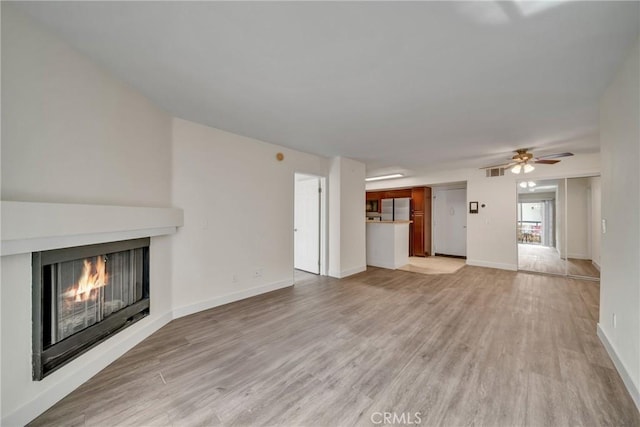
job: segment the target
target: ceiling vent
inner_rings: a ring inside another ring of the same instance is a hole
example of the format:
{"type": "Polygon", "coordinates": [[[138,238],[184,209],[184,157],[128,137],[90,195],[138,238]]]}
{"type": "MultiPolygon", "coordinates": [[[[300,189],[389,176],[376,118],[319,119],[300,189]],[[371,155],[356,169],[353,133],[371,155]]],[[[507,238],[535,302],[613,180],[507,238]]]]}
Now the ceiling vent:
{"type": "Polygon", "coordinates": [[[492,177],[503,176],[505,171],[505,168],[492,168],[490,169],[486,169],[486,177],[492,177]]]}

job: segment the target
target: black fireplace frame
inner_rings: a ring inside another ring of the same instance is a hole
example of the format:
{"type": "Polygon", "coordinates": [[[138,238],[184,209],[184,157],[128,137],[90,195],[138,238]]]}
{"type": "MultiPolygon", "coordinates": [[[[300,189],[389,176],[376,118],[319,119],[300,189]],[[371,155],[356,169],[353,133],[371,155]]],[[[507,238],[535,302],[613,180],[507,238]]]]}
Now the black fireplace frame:
{"type": "Polygon", "coordinates": [[[32,252],[32,348],[33,380],[39,381],[59,368],[115,334],[147,316],[150,310],[149,285],[149,254],[150,238],[136,239],[37,252],[32,252]],[[43,326],[43,289],[44,283],[42,275],[44,266],[52,264],[134,249],[143,248],[143,296],[141,300],[113,313],[108,317],[99,322],[68,337],[44,349],[43,326]]]}

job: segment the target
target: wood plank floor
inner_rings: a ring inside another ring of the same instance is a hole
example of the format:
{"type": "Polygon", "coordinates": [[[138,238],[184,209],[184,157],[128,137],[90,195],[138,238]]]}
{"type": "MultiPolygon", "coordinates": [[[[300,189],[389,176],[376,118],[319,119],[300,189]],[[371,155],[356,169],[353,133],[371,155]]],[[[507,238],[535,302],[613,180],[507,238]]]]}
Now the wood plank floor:
{"type": "Polygon", "coordinates": [[[526,244],[518,244],[518,269],[526,271],[556,274],[568,274],[574,276],[579,276],[593,278],[600,278],[600,273],[590,260],[568,258],[566,261],[561,258],[558,252],[555,248],[546,246],[526,244]]]}
{"type": "Polygon", "coordinates": [[[188,316],[169,323],[32,422],[32,426],[69,425],[107,426],[124,425],[146,426],[255,425],[318,426],[373,425],[371,417],[375,412],[420,413],[421,426],[639,426],[640,416],[596,334],[599,291],[597,282],[465,266],[452,275],[427,275],[374,268],[343,280],[319,277],[299,285],[188,316]]]}

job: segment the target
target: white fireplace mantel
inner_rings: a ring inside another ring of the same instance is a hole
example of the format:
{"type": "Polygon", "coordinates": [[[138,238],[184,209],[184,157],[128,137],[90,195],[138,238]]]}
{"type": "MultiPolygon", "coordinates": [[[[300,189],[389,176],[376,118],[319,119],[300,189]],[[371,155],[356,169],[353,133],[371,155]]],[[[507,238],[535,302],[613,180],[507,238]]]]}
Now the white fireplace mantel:
{"type": "Polygon", "coordinates": [[[176,233],[177,227],[183,226],[183,210],[176,208],[160,208],[73,204],[0,201],[1,221],[1,252],[2,256],[68,247],[145,237],[151,237],[176,233]]]}

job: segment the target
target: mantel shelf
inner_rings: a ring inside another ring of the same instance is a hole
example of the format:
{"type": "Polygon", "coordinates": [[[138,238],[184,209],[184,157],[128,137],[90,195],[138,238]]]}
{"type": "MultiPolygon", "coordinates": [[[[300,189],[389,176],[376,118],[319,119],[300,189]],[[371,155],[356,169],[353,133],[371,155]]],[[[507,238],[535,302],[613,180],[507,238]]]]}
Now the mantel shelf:
{"type": "Polygon", "coordinates": [[[183,210],[176,208],[157,208],[120,206],[0,201],[1,217],[1,252],[2,256],[75,246],[145,237],[151,237],[175,233],[178,227],[183,225],[183,210]]]}

